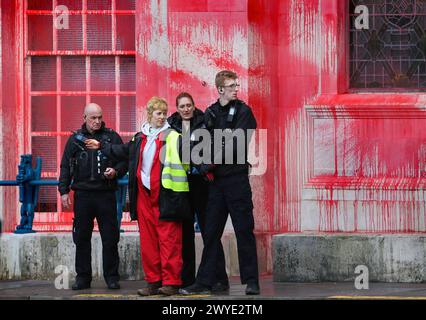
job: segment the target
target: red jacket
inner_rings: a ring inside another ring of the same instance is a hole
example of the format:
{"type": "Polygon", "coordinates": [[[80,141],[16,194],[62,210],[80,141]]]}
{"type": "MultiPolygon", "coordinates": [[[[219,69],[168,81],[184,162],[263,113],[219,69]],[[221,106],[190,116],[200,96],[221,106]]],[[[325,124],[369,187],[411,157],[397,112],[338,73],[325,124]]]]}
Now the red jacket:
{"type": "MultiPolygon", "coordinates": [[[[189,201],[188,196],[188,192],[175,192],[161,186],[161,173],[163,166],[159,158],[161,149],[165,142],[158,138],[155,141],[157,147],[151,172],[150,179],[151,197],[152,201],[157,201],[160,212],[160,220],[173,221],[179,221],[183,219],[191,218],[189,201]]],[[[143,150],[147,142],[147,137],[142,132],[138,132],[128,143],[121,145],[117,145],[106,143],[101,145],[102,152],[113,159],[128,160],[129,168],[129,182],[128,186],[129,194],[129,203],[131,220],[137,220],[136,208],[138,188],[138,179],[141,179],[140,171],[142,162],[143,150]]]]}

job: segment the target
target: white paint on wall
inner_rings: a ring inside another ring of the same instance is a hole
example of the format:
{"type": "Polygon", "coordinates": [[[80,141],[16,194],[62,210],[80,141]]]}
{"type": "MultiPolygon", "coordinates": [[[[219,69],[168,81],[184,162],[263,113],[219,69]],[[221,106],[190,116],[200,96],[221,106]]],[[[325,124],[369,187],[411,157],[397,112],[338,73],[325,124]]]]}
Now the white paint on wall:
{"type": "MultiPolygon", "coordinates": [[[[235,22],[230,31],[225,32],[221,23],[215,23],[211,21],[207,24],[199,19],[192,21],[188,16],[183,21],[181,13],[168,13],[167,0],[156,1],[152,0],[149,7],[151,20],[150,32],[139,34],[138,52],[150,62],[154,63],[161,67],[188,74],[201,81],[205,81],[209,85],[214,85],[214,80],[212,76],[222,69],[221,63],[225,59],[234,63],[237,68],[248,69],[248,47],[247,26],[235,22]]],[[[241,90],[246,91],[248,81],[244,81],[241,90]]]]}
{"type": "MultiPolygon", "coordinates": [[[[201,81],[205,81],[210,86],[214,86],[214,79],[213,75],[223,69],[222,65],[224,60],[234,64],[236,68],[248,69],[248,41],[246,28],[238,24],[234,25],[227,36],[219,23],[210,23],[206,25],[201,22],[193,24],[182,24],[175,15],[172,20],[175,23],[170,26],[171,35],[175,34],[172,39],[173,45],[170,54],[170,66],[176,71],[181,71],[201,81]]],[[[247,81],[243,81],[241,90],[247,91],[247,81]]]]}
{"type": "Polygon", "coordinates": [[[297,57],[303,61],[312,65],[320,66],[322,65],[321,61],[322,57],[321,51],[322,47],[321,42],[322,37],[321,32],[321,15],[313,10],[306,10],[305,3],[299,0],[291,0],[289,13],[290,24],[289,22],[290,29],[289,33],[290,37],[289,46],[290,52],[295,57],[297,57]]]}
{"type": "Polygon", "coordinates": [[[168,25],[167,0],[151,0],[151,12],[152,24],[151,28],[152,36],[148,44],[148,59],[152,61],[157,61],[157,63],[168,68],[169,58],[168,54],[169,52],[168,25]]]}

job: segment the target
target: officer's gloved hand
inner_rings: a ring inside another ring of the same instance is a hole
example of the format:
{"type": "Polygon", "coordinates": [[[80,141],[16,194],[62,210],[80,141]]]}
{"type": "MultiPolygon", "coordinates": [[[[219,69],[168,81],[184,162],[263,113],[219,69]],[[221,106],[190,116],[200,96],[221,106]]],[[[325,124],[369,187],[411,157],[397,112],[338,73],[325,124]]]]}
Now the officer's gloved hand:
{"type": "Polygon", "coordinates": [[[204,175],[208,173],[213,171],[215,167],[215,165],[213,164],[202,164],[198,166],[198,170],[202,176],[203,175],[204,175]]]}
{"type": "Polygon", "coordinates": [[[116,170],[113,168],[108,167],[105,171],[104,174],[105,178],[110,180],[115,178],[117,174],[116,170]]]}
{"type": "Polygon", "coordinates": [[[204,180],[210,183],[214,181],[214,175],[212,171],[214,170],[215,166],[214,164],[202,164],[198,166],[198,170],[202,176],[204,180]]]}
{"type": "Polygon", "coordinates": [[[206,173],[204,176],[203,174],[203,179],[209,183],[210,183],[214,182],[214,174],[211,172],[206,173]]]}

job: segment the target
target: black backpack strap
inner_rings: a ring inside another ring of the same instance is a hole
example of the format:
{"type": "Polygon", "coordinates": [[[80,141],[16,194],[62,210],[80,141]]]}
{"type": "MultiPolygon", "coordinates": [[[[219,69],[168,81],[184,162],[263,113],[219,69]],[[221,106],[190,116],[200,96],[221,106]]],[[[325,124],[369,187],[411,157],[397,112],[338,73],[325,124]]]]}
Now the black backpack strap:
{"type": "Polygon", "coordinates": [[[208,116],[208,119],[206,125],[209,130],[215,127],[217,117],[215,113],[214,112],[210,106],[209,108],[207,108],[206,112],[208,116]]]}

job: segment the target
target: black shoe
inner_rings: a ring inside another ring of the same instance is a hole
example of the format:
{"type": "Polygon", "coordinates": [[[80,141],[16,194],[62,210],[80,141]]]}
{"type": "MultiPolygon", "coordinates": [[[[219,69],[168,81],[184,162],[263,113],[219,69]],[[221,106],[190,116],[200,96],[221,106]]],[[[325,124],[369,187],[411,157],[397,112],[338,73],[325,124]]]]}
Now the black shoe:
{"type": "Polygon", "coordinates": [[[188,287],[180,289],[179,290],[179,294],[186,295],[208,294],[212,293],[211,292],[211,289],[208,287],[197,283],[197,282],[192,285],[188,287]]]}
{"type": "Polygon", "coordinates": [[[107,285],[108,289],[117,290],[121,288],[119,283],[117,282],[119,281],[109,281],[111,282],[107,282],[107,285]]]}
{"type": "Polygon", "coordinates": [[[78,281],[76,281],[72,286],[72,290],[78,290],[89,289],[91,286],[90,282],[78,281]]]}
{"type": "Polygon", "coordinates": [[[245,291],[246,295],[258,295],[260,294],[260,290],[258,282],[249,282],[247,285],[246,289],[245,291]]]}
{"type": "Polygon", "coordinates": [[[229,291],[230,285],[229,287],[229,282],[218,282],[214,284],[211,291],[216,293],[218,292],[222,292],[229,291]]]}

